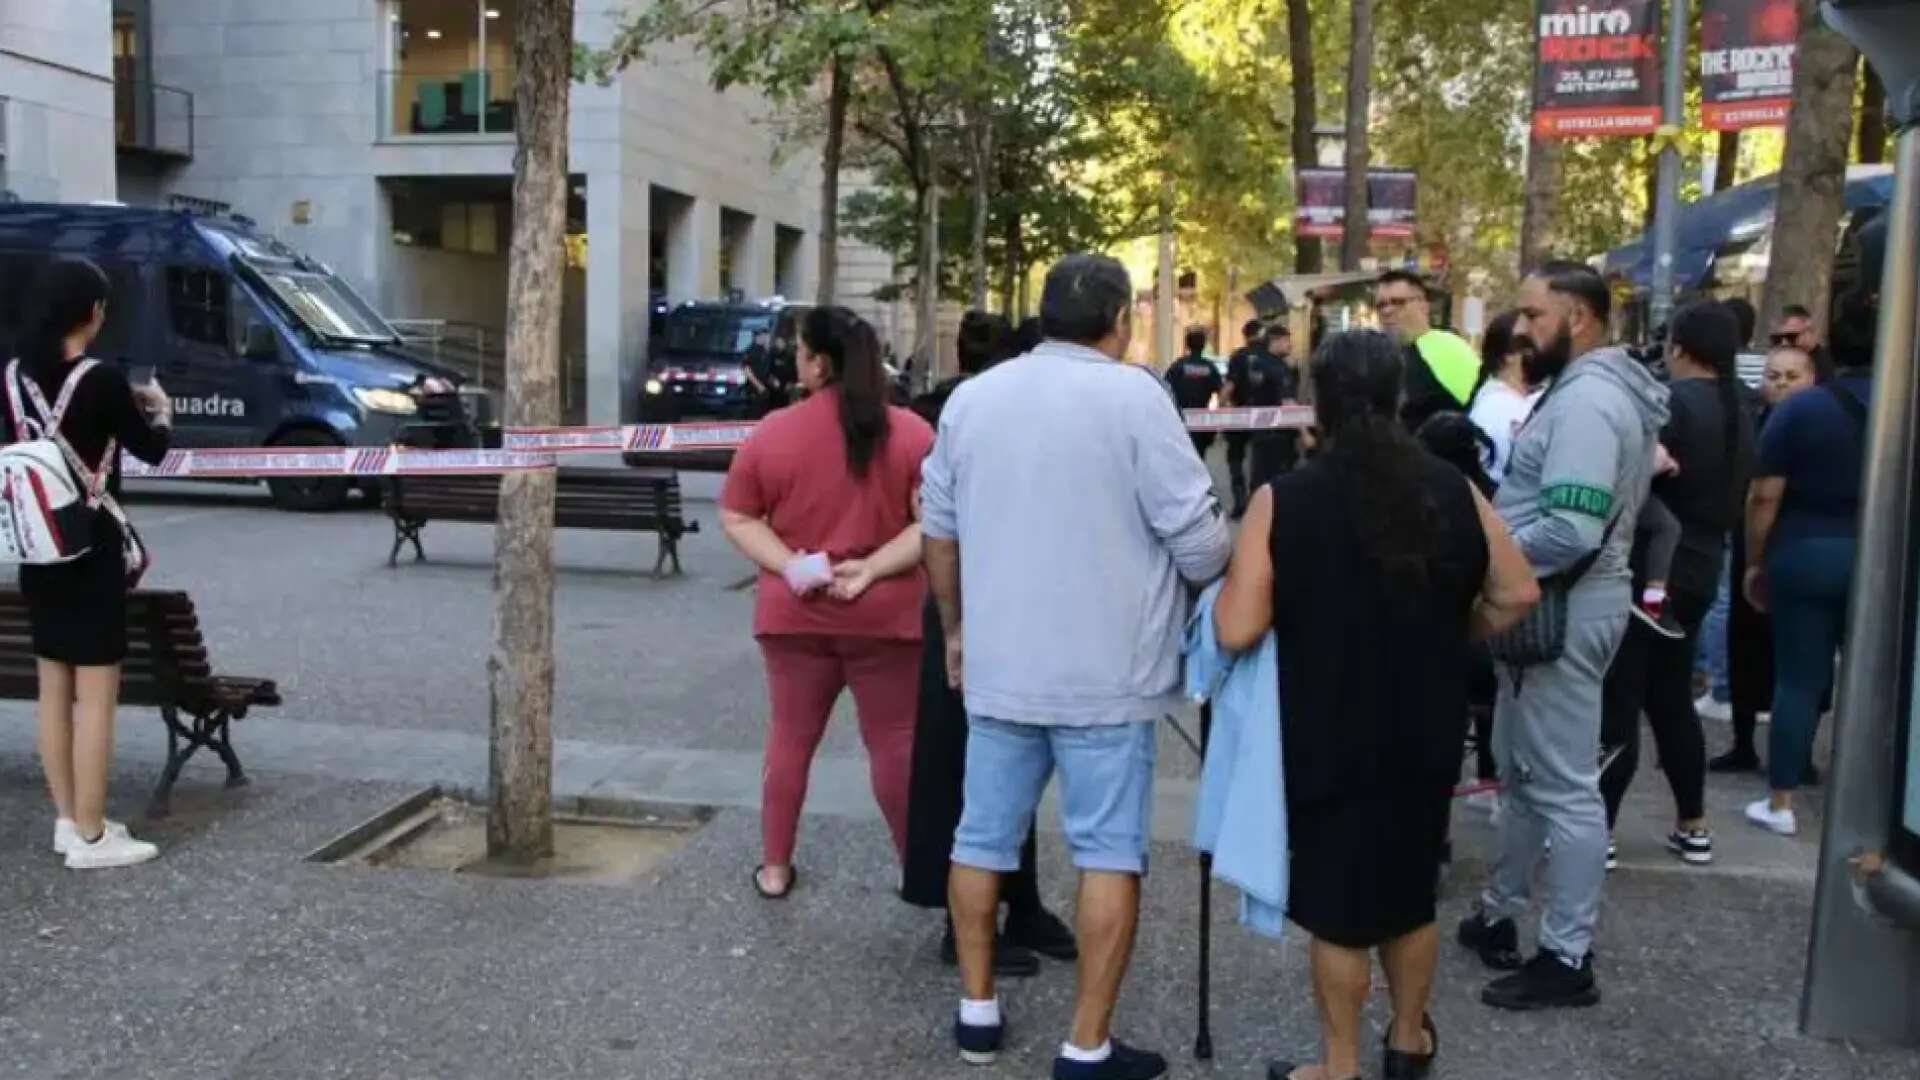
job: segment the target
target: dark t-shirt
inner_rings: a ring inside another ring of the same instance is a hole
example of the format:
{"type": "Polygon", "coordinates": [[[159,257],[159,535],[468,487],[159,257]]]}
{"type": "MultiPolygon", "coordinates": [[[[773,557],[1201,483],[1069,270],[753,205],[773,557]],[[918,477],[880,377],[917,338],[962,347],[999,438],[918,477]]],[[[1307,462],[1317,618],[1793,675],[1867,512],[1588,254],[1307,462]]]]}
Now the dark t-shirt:
{"type": "MultiPolygon", "coordinates": [[[[1865,427],[1824,384],[1793,395],[1772,412],[1760,435],[1756,476],[1785,477],[1786,487],[1771,542],[1810,537],[1850,537],[1856,534],[1865,448],[1865,427]]],[[[1859,374],[1837,377],[1831,384],[1866,406],[1871,400],[1871,378],[1859,374]]]]}
{"type": "Polygon", "coordinates": [[[1183,409],[1206,408],[1213,396],[1221,390],[1224,380],[1214,363],[1201,355],[1189,355],[1177,361],[1167,369],[1166,380],[1178,405],[1183,409]]]}
{"type": "Polygon", "coordinates": [[[1247,404],[1244,398],[1248,383],[1249,361],[1253,356],[1265,352],[1264,348],[1247,345],[1235,351],[1229,358],[1225,380],[1233,385],[1233,394],[1224,404],[1232,406],[1239,406],[1247,404]]]}
{"type": "Polygon", "coordinates": [[[1680,522],[1681,534],[1668,584],[1669,590],[1709,598],[1715,592],[1723,563],[1727,534],[1739,523],[1752,447],[1751,419],[1738,407],[1731,455],[1727,443],[1726,421],[1719,385],[1714,379],[1683,379],[1671,383],[1668,421],[1659,438],[1679,467],[1679,472],[1655,479],[1652,490],[1680,522]]]}
{"type": "Polygon", "coordinates": [[[1366,552],[1353,520],[1344,484],[1352,482],[1323,457],[1274,480],[1270,551],[1275,565],[1273,615],[1277,640],[1287,802],[1296,807],[1338,796],[1358,797],[1404,783],[1446,786],[1458,775],[1466,727],[1469,682],[1475,666],[1467,629],[1471,606],[1485,579],[1489,556],[1484,533],[1466,479],[1440,459],[1423,455],[1425,494],[1437,511],[1436,529],[1422,540],[1436,559],[1428,586],[1417,593],[1392,585],[1366,552]]]}
{"type": "Polygon", "coordinates": [[[1238,404],[1257,407],[1276,406],[1297,396],[1297,378],[1291,366],[1282,358],[1263,350],[1250,356],[1247,361],[1245,382],[1235,384],[1243,387],[1238,404]]]}

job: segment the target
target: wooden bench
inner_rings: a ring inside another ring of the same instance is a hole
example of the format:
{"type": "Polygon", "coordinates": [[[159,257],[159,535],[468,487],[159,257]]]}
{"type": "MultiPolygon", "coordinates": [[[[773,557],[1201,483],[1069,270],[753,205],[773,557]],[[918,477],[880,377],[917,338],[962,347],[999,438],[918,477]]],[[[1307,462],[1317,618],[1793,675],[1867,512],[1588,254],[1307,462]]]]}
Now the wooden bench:
{"type": "MultiPolygon", "coordinates": [[[[254,706],[278,706],[282,701],[273,680],[214,675],[193,603],[186,593],[175,591],[139,591],[129,596],[127,622],[129,652],[122,669],[121,704],[156,707],[168,729],[168,760],[148,811],[150,817],[165,817],[170,810],[170,792],[184,764],[203,747],[216,753],[228,768],[227,788],[237,788],[249,782],[231,744],[231,722],[243,719],[254,706]]],[[[37,700],[38,680],[25,599],[19,591],[0,591],[0,699],[37,700]]]]}
{"type": "MultiPolygon", "coordinates": [[[[671,469],[559,469],[555,511],[555,527],[609,530],[652,531],[658,536],[658,554],[652,573],[658,579],[670,560],[674,574],[682,573],[677,544],[682,535],[699,531],[698,522],[685,520],[678,474],[671,469]]],[[[396,531],[388,565],[394,566],[404,545],[412,543],[418,562],[425,558],[419,533],[430,520],[488,523],[498,521],[500,475],[423,475],[389,479],[385,501],[396,531]]]]}

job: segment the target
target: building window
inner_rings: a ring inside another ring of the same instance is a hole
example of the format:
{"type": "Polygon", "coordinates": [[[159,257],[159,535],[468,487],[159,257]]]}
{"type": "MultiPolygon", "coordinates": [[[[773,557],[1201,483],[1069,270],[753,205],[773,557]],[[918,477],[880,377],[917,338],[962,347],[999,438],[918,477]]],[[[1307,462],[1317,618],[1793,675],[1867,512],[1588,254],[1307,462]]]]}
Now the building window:
{"type": "Polygon", "coordinates": [[[198,268],[170,267],[167,271],[167,291],[171,325],[178,336],[194,341],[224,346],[229,344],[229,314],[227,285],[225,279],[213,271],[198,268]]]}
{"type": "Polygon", "coordinates": [[[510,135],[514,130],[514,37],[518,0],[389,0],[386,6],[389,64],[381,82],[388,101],[383,109],[387,136],[510,135]]]}

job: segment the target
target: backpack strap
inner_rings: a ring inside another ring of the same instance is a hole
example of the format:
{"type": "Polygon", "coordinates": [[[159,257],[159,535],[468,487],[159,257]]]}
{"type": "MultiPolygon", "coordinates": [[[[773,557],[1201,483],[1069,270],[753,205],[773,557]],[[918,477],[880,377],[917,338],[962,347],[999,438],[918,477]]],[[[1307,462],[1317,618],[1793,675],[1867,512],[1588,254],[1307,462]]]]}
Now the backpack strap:
{"type": "Polygon", "coordinates": [[[30,439],[29,422],[24,410],[23,396],[21,388],[20,361],[16,358],[9,361],[5,374],[5,395],[9,414],[12,421],[15,441],[25,441],[30,439]]]}
{"type": "MultiPolygon", "coordinates": [[[[102,505],[117,452],[117,440],[109,439],[103,451],[100,465],[97,469],[89,467],[61,432],[60,425],[82,379],[99,363],[95,360],[87,359],[76,363],[63,383],[55,405],[49,408],[37,384],[19,375],[16,360],[10,367],[10,386],[17,392],[23,389],[27,400],[31,401],[41,418],[42,437],[55,443],[74,470],[87,494],[88,504],[95,507],[102,505]]],[[[17,413],[20,407],[17,401],[13,403],[17,413]]]]}

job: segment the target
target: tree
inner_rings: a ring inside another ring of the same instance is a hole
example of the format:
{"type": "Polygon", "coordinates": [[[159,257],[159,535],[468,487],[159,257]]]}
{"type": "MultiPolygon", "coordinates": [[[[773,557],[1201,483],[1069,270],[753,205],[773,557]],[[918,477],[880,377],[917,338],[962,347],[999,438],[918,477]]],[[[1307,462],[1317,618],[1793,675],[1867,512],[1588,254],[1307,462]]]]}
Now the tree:
{"type": "Polygon", "coordinates": [[[1730,129],[1718,132],[1716,149],[1714,191],[1718,192],[1734,185],[1737,181],[1740,147],[1740,129],[1730,129]]]}
{"type": "Polygon", "coordinates": [[[1786,305],[1801,304],[1813,311],[1815,325],[1824,325],[1851,141],[1853,135],[1854,73],[1859,55],[1845,39],[1825,25],[1816,0],[1799,0],[1800,30],[1784,158],[1780,172],[1771,245],[1773,255],[1763,293],[1760,326],[1774,325],[1786,305]]]}
{"type": "MultiPolygon", "coordinates": [[[[1317,164],[1317,149],[1314,131],[1317,124],[1317,110],[1311,10],[1309,0],[1287,0],[1289,75],[1292,107],[1291,146],[1295,171],[1317,164]]],[[[1295,271],[1300,274],[1319,273],[1322,267],[1322,245],[1318,237],[1295,237],[1295,271]]]]}
{"type": "Polygon", "coordinates": [[[1863,164],[1879,164],[1885,162],[1887,136],[1886,89],[1876,69],[1862,60],[1861,101],[1858,121],[1857,160],[1863,164]]]}
{"type": "Polygon", "coordinates": [[[820,200],[819,267],[815,302],[822,307],[835,304],[837,290],[840,204],[839,188],[845,140],[846,120],[850,90],[847,60],[837,55],[830,61],[826,132],[822,161],[822,187],[820,200]]]}
{"type": "MultiPolygon", "coordinates": [[[[490,698],[490,792],[487,850],[492,857],[527,863],[551,855],[554,840],[551,807],[551,718],[554,686],[552,541],[556,472],[544,470],[505,473],[502,479],[493,584],[492,648],[488,663],[490,698]]],[[[567,192],[567,153],[573,0],[520,0],[515,44],[517,116],[508,289],[506,422],[512,426],[544,427],[559,424],[559,346],[567,192]]]]}
{"type": "Polygon", "coordinates": [[[1345,179],[1346,186],[1345,221],[1342,248],[1342,269],[1357,270],[1369,249],[1370,232],[1368,206],[1369,137],[1374,36],[1373,0],[1352,0],[1350,47],[1347,77],[1345,179]]]}

